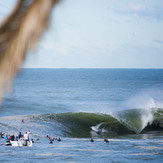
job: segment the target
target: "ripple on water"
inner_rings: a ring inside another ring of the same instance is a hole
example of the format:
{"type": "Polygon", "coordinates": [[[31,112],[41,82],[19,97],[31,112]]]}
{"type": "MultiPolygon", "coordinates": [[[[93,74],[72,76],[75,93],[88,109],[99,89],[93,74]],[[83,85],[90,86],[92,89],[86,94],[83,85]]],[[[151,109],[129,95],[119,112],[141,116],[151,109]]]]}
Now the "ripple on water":
{"type": "Polygon", "coordinates": [[[38,153],[34,155],[39,156],[60,156],[73,157],[78,155],[67,154],[59,153],[58,153],[38,153]]]}
{"type": "Polygon", "coordinates": [[[158,150],[156,149],[161,150],[163,149],[163,147],[151,146],[136,146],[141,149],[152,150],[158,150]]]}
{"type": "Polygon", "coordinates": [[[154,156],[152,155],[157,155],[159,153],[129,153],[131,154],[127,154],[129,155],[142,156],[147,155],[154,156]]]}

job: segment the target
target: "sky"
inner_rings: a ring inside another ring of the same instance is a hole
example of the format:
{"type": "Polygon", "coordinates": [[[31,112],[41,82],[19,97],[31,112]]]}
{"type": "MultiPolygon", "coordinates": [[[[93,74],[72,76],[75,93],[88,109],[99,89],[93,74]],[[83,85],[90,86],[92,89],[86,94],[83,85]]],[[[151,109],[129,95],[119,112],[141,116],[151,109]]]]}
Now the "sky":
{"type": "MultiPolygon", "coordinates": [[[[61,4],[54,8],[49,29],[42,37],[36,50],[29,53],[24,65],[25,68],[163,68],[163,0],[63,0],[61,4]]],[[[9,13],[15,4],[17,0],[0,0],[0,20],[3,20],[9,13]]]]}

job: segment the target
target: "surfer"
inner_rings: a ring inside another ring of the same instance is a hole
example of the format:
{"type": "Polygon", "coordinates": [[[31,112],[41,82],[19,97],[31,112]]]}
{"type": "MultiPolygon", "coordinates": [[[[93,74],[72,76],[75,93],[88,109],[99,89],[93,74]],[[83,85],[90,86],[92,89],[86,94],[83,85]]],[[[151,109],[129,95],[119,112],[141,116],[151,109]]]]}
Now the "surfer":
{"type": "Polygon", "coordinates": [[[109,143],[108,139],[104,139],[105,142],[108,143],[109,143]]]}
{"type": "Polygon", "coordinates": [[[22,138],[24,136],[20,133],[22,132],[19,132],[18,139],[22,138]]]}
{"type": "Polygon", "coordinates": [[[10,140],[13,141],[15,140],[15,135],[11,135],[13,136],[10,136],[10,140]]]}
{"type": "Polygon", "coordinates": [[[94,142],[93,138],[91,138],[91,142],[94,142]]]}
{"type": "Polygon", "coordinates": [[[4,138],[4,133],[0,132],[0,138],[4,138]]]}
{"type": "Polygon", "coordinates": [[[28,143],[26,142],[29,141],[29,136],[27,132],[25,132],[24,137],[24,144],[22,145],[27,146],[28,143]]]}
{"type": "Polygon", "coordinates": [[[98,134],[101,134],[102,133],[102,129],[99,129],[98,132],[98,134]]]}
{"type": "Polygon", "coordinates": [[[4,138],[7,140],[8,140],[8,136],[7,134],[4,138]]]}
{"type": "Polygon", "coordinates": [[[27,132],[25,132],[24,137],[25,140],[29,141],[29,136],[27,132]]]}
{"type": "Polygon", "coordinates": [[[52,144],[54,140],[52,138],[48,139],[50,140],[50,144],[52,144]]]}

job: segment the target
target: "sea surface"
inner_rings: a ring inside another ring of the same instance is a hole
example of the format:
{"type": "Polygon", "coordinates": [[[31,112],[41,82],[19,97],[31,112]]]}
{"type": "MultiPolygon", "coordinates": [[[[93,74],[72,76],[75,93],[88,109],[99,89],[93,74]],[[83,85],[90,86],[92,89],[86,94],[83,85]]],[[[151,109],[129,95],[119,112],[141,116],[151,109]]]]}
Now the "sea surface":
{"type": "Polygon", "coordinates": [[[3,103],[0,109],[0,132],[18,135],[19,131],[24,132],[30,130],[30,138],[33,138],[35,142],[32,147],[17,147],[5,146],[5,140],[0,138],[0,162],[56,162],[79,163],[87,162],[94,163],[98,162],[102,163],[113,162],[163,162],[163,69],[24,69],[18,75],[13,84],[13,90],[11,95],[5,94],[3,103]],[[51,145],[46,135],[53,137],[61,137],[61,142],[54,141],[51,145]],[[110,143],[103,142],[106,137],[110,143]],[[102,129],[102,133],[98,134],[98,129],[102,129]],[[90,142],[90,138],[94,138],[94,142],[90,142]],[[40,138],[37,142],[36,138],[40,138]]]}

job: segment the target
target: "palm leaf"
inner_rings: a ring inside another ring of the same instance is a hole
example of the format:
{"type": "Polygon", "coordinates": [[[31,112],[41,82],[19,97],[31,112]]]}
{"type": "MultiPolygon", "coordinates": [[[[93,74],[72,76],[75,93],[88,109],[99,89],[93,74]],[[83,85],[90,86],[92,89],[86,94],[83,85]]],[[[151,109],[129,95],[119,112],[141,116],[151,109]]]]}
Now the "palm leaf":
{"type": "Polygon", "coordinates": [[[48,27],[50,17],[53,6],[60,0],[18,0],[17,4],[12,12],[2,23],[0,27],[0,100],[5,90],[10,91],[13,79],[21,66],[26,56],[27,52],[33,49],[36,45],[38,41],[43,33],[48,27]]]}

